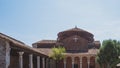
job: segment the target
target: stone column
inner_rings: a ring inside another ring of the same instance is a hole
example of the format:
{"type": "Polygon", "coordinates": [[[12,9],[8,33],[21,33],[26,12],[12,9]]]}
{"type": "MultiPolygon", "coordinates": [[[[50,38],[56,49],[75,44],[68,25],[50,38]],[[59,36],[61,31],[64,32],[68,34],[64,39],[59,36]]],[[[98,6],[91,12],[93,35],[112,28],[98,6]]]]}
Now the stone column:
{"type": "Polygon", "coordinates": [[[46,68],[49,68],[49,58],[46,58],[46,68]]]}
{"type": "Polygon", "coordinates": [[[33,68],[33,55],[31,53],[29,56],[29,68],[33,68]]]}
{"type": "Polygon", "coordinates": [[[64,68],[66,68],[66,57],[64,60],[64,68]]]}
{"type": "Polygon", "coordinates": [[[43,68],[45,68],[45,58],[43,56],[42,60],[43,68]]]}
{"type": "Polygon", "coordinates": [[[37,68],[40,68],[40,56],[37,56],[37,68]]]}
{"type": "Polygon", "coordinates": [[[74,57],[72,57],[72,68],[74,68],[74,57]]]}
{"type": "Polygon", "coordinates": [[[51,65],[51,59],[49,59],[49,68],[51,68],[52,63],[51,65]]]}
{"type": "Polygon", "coordinates": [[[90,67],[90,57],[87,58],[88,64],[88,68],[90,67]]]}
{"type": "Polygon", "coordinates": [[[23,68],[23,56],[24,52],[18,52],[19,54],[19,68],[23,68]]]}
{"type": "Polygon", "coordinates": [[[82,57],[80,57],[80,68],[82,68],[82,57]]]}
{"type": "MultiPolygon", "coordinates": [[[[6,68],[8,68],[9,65],[10,65],[10,51],[11,51],[10,44],[8,41],[5,42],[6,46],[5,48],[6,49],[5,63],[6,63],[6,68]]],[[[0,47],[0,52],[2,53],[2,51],[5,51],[3,50],[1,51],[2,47],[0,47]]],[[[0,40],[1,42],[0,43],[2,42],[3,44],[4,42],[3,42],[0,40]]],[[[2,45],[0,44],[0,45],[2,45]]],[[[3,46],[5,46],[3,45],[3,46]]],[[[3,62],[1,61],[3,63],[3,62]]],[[[3,64],[2,65],[3,65],[3,64]]],[[[2,67],[1,68],[2,68],[2,67]]]]}

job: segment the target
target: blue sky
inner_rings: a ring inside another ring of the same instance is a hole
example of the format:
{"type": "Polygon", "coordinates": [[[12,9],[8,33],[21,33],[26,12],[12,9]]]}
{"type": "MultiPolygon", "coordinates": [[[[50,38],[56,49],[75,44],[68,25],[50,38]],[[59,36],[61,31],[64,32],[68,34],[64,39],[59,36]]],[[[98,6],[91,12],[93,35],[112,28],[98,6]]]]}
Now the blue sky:
{"type": "Polygon", "coordinates": [[[76,24],[78,28],[80,28],[88,31],[94,34],[94,36],[95,40],[99,40],[101,41],[105,39],[109,39],[110,38],[120,40],[120,0],[0,0],[0,32],[1,32],[19,40],[24,42],[29,45],[30,45],[35,42],[44,39],[56,39],[57,37],[57,33],[61,31],[63,31],[67,29],[74,28],[76,24]]]}

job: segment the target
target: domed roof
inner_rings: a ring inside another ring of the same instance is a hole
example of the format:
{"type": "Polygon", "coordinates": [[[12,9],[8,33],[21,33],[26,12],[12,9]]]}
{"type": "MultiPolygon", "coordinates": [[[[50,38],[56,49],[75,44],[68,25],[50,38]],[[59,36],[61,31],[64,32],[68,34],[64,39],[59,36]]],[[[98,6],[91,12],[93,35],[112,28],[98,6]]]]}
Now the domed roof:
{"type": "MultiPolygon", "coordinates": [[[[65,30],[68,31],[86,31],[84,30],[76,27],[71,29],[65,30]]],[[[64,30],[63,32],[65,32],[64,30]]]]}
{"type": "Polygon", "coordinates": [[[89,42],[93,42],[94,41],[94,37],[93,39],[94,35],[89,32],[86,31],[82,29],[76,27],[74,28],[60,32],[58,34],[58,39],[59,41],[65,39],[69,37],[74,36],[76,35],[81,37],[89,41],[89,42]]]}
{"type": "Polygon", "coordinates": [[[58,33],[58,36],[63,36],[63,35],[72,33],[73,34],[78,33],[76,34],[84,33],[90,36],[92,36],[94,35],[89,32],[79,28],[75,27],[76,28],[69,29],[58,33]]]}

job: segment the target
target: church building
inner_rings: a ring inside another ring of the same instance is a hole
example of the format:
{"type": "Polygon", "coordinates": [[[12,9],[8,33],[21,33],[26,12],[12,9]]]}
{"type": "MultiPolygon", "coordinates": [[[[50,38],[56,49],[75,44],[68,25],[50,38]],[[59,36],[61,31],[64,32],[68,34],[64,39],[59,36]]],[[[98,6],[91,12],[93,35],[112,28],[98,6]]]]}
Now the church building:
{"type": "Polygon", "coordinates": [[[97,62],[96,64],[95,58],[100,47],[100,42],[95,40],[94,39],[94,35],[91,33],[82,29],[76,27],[74,28],[60,32],[56,35],[58,36],[56,40],[43,40],[33,43],[31,47],[27,45],[22,42],[8,36],[4,34],[0,33],[0,68],[54,68],[56,67],[55,60],[51,59],[49,56],[52,52],[52,48],[54,47],[61,46],[65,48],[66,49],[65,58],[59,62],[61,63],[57,64],[59,65],[59,68],[99,68],[99,66],[97,62]]]}

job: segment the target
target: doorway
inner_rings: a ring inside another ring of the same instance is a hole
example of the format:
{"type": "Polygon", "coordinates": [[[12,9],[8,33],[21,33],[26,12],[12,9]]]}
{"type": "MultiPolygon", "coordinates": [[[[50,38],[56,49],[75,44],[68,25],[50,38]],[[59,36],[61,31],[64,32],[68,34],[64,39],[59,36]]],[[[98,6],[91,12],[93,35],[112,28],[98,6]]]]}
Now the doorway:
{"type": "Polygon", "coordinates": [[[78,68],[78,64],[74,64],[74,68],[78,68]]]}

